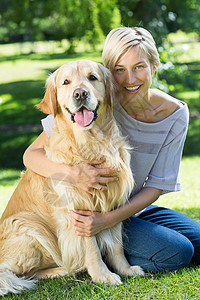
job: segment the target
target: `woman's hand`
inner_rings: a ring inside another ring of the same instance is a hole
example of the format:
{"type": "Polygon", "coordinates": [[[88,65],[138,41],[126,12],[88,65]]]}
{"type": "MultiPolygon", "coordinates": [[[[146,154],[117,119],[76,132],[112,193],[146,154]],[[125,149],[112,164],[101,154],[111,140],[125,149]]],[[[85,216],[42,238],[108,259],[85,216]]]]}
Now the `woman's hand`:
{"type": "Polygon", "coordinates": [[[103,213],[80,210],[70,210],[69,214],[70,212],[71,219],[75,228],[75,230],[78,236],[86,236],[88,237],[93,236],[104,230],[112,227],[115,225],[114,220],[112,217],[112,212],[103,213]]]}
{"type": "Polygon", "coordinates": [[[124,205],[112,211],[104,213],[87,211],[81,210],[70,210],[69,212],[76,231],[77,235],[83,236],[87,236],[87,237],[95,235],[102,231],[113,227],[146,207],[151,204],[158,199],[162,191],[152,187],[144,188],[128,202],[124,205]]]}
{"type": "Polygon", "coordinates": [[[92,194],[94,189],[101,190],[107,190],[107,188],[106,184],[110,182],[116,181],[119,179],[115,176],[110,176],[114,173],[118,171],[118,169],[105,168],[101,168],[95,167],[104,162],[104,160],[98,160],[100,161],[83,162],[76,165],[71,166],[71,173],[70,171],[71,178],[70,183],[71,183],[75,185],[79,188],[83,190],[92,194]]]}
{"type": "Polygon", "coordinates": [[[107,188],[106,184],[110,182],[116,181],[118,178],[112,174],[118,171],[118,169],[104,168],[99,168],[98,165],[102,164],[105,160],[94,161],[88,162],[83,162],[76,165],[69,165],[52,161],[47,158],[45,154],[44,146],[47,142],[49,138],[48,138],[47,134],[43,131],[40,135],[28,148],[25,152],[23,158],[25,166],[38,174],[48,178],[56,179],[56,180],[69,182],[79,188],[92,194],[95,189],[99,189],[106,190],[107,188]]]}

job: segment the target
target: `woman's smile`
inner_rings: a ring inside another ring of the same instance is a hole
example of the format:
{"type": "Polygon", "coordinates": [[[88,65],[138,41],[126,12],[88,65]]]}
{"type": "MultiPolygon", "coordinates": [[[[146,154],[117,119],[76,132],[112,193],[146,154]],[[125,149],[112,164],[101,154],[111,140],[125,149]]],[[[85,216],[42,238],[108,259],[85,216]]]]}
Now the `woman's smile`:
{"type": "Polygon", "coordinates": [[[114,75],[115,79],[124,92],[124,96],[128,95],[127,96],[129,100],[131,95],[135,97],[136,95],[140,95],[140,101],[146,101],[145,97],[148,95],[148,90],[151,84],[152,80],[152,68],[147,56],[143,51],[139,51],[137,46],[130,49],[121,56],[117,62],[115,66],[114,75]]]}
{"type": "Polygon", "coordinates": [[[134,94],[136,93],[141,89],[142,85],[136,85],[134,86],[125,86],[124,89],[125,89],[127,93],[134,94]]]}

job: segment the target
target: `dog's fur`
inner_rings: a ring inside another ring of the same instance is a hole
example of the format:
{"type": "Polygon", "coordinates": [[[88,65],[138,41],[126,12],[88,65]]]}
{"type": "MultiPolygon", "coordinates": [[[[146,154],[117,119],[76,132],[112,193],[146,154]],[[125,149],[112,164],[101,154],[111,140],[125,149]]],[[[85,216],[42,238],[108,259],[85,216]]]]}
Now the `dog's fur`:
{"type": "Polygon", "coordinates": [[[68,274],[73,274],[82,270],[87,270],[95,282],[106,282],[110,284],[121,284],[120,276],[111,272],[103,261],[101,255],[105,254],[107,261],[116,272],[127,275],[142,275],[143,272],[139,266],[131,267],[126,260],[123,253],[122,245],[121,224],[100,233],[92,237],[85,237],[77,236],[68,213],[68,209],[78,209],[105,212],[110,211],[124,204],[133,188],[133,179],[129,164],[130,157],[127,144],[119,131],[112,114],[112,96],[115,92],[111,74],[100,64],[84,60],[67,63],[54,72],[47,81],[45,95],[39,106],[44,113],[54,114],[54,125],[52,134],[45,148],[47,156],[51,161],[73,165],[86,161],[105,159],[99,167],[119,168],[119,172],[113,175],[118,177],[118,181],[107,184],[108,191],[94,190],[93,195],[77,188],[75,183],[60,182],[52,179],[48,179],[28,170],[23,175],[1,218],[0,233],[0,295],[5,294],[10,291],[16,293],[23,289],[33,288],[34,282],[30,277],[42,278],[60,276],[68,274]],[[97,111],[97,117],[87,126],[81,126],[76,123],[72,116],[84,105],[90,111],[97,111]],[[76,93],[77,90],[87,92],[86,98],[76,93]]]}

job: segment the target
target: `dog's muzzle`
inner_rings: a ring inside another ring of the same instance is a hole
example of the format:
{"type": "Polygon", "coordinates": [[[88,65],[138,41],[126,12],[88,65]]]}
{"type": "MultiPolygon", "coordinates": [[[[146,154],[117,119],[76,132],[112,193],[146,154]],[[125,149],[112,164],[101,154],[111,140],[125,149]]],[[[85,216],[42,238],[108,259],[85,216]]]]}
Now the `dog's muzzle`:
{"type": "Polygon", "coordinates": [[[97,111],[99,107],[99,105],[98,103],[96,109],[92,111],[87,109],[86,107],[82,106],[79,111],[75,112],[77,113],[72,113],[66,106],[66,109],[69,113],[71,115],[71,119],[73,123],[77,123],[78,125],[82,127],[86,127],[88,126],[97,119],[98,116],[97,111]]]}
{"type": "Polygon", "coordinates": [[[89,93],[86,89],[82,88],[78,88],[74,90],[73,94],[73,98],[76,103],[80,108],[77,112],[73,113],[72,113],[68,107],[66,107],[66,110],[70,113],[72,122],[77,124],[82,127],[86,127],[90,125],[97,119],[98,115],[97,116],[97,111],[99,107],[99,105],[98,103],[95,109],[96,110],[91,110],[87,107],[88,105],[86,104],[89,97],[89,93]]]}
{"type": "Polygon", "coordinates": [[[73,95],[73,99],[78,102],[82,102],[86,101],[89,96],[89,91],[88,91],[84,88],[78,88],[74,90],[73,95]]]}

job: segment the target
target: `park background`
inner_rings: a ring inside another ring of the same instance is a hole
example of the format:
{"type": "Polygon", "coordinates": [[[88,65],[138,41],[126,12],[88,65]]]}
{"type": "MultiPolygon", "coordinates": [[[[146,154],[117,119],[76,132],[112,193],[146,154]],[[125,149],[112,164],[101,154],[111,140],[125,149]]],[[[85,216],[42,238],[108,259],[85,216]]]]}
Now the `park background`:
{"type": "MultiPolygon", "coordinates": [[[[41,132],[40,120],[45,116],[34,107],[40,102],[44,94],[45,81],[48,75],[64,63],[73,60],[85,58],[101,62],[101,54],[105,37],[110,30],[121,25],[128,26],[140,26],[150,30],[155,40],[160,54],[161,64],[159,70],[153,81],[153,86],[163,90],[187,103],[190,111],[190,122],[180,170],[180,174],[182,185],[182,191],[161,197],[157,204],[173,208],[187,214],[200,222],[200,89],[200,0],[108,0],[104,1],[98,0],[0,0],[0,7],[0,176],[0,212],[1,214],[19,179],[20,171],[24,169],[22,159],[23,153],[28,146],[41,132]]],[[[177,272],[156,275],[148,274],[143,278],[124,278],[124,286],[116,287],[109,287],[105,285],[93,284],[87,274],[56,280],[40,280],[36,292],[31,292],[17,296],[8,295],[4,298],[13,299],[161,299],[200,299],[199,275],[200,269],[194,266],[177,272]]]]}

